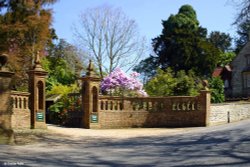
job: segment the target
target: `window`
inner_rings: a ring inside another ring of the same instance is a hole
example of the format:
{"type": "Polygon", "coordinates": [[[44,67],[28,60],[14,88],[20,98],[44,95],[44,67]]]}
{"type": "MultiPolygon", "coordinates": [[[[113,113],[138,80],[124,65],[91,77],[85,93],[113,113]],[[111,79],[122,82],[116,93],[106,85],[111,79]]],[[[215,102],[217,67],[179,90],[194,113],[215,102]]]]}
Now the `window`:
{"type": "Polygon", "coordinates": [[[224,82],[224,88],[229,88],[229,82],[230,81],[226,80],[224,82]]]}
{"type": "Polygon", "coordinates": [[[245,55],[246,59],[247,66],[250,66],[250,54],[247,54],[245,55]]]}
{"type": "Polygon", "coordinates": [[[250,88],[250,73],[244,73],[243,76],[243,80],[244,88],[250,88]]]}

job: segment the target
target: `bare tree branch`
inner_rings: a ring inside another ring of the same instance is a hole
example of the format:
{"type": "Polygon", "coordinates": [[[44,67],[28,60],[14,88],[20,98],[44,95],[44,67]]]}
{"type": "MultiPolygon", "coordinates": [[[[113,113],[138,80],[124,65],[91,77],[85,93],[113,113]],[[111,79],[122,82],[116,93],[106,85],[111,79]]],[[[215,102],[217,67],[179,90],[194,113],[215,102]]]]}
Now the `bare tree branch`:
{"type": "Polygon", "coordinates": [[[119,8],[113,8],[109,6],[101,6],[96,8],[86,10],[80,17],[79,27],[74,26],[74,33],[77,40],[84,47],[89,51],[91,57],[94,59],[95,63],[98,67],[101,77],[103,77],[105,73],[110,73],[114,68],[119,67],[127,69],[131,69],[138,61],[143,54],[145,50],[145,41],[141,39],[137,30],[137,25],[134,20],[129,19],[119,8]]]}
{"type": "Polygon", "coordinates": [[[245,20],[250,20],[250,0],[243,0],[237,1],[239,0],[235,1],[237,0],[231,0],[237,8],[237,9],[239,12],[234,23],[232,24],[238,24],[236,25],[242,24],[240,23],[247,21],[245,20]]]}

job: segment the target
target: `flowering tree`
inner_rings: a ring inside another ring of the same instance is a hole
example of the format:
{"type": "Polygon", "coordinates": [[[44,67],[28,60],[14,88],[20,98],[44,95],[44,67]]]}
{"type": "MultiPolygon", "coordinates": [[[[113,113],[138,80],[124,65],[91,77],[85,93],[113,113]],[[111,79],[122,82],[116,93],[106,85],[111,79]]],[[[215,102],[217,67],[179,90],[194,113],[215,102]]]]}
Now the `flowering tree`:
{"type": "Polygon", "coordinates": [[[108,92],[115,95],[125,95],[123,94],[130,96],[132,95],[137,96],[147,96],[147,94],[143,89],[143,85],[137,78],[139,75],[139,73],[134,72],[130,74],[130,77],[129,77],[119,68],[117,68],[112,72],[106,77],[105,77],[101,83],[101,90],[104,92],[108,92]]]}

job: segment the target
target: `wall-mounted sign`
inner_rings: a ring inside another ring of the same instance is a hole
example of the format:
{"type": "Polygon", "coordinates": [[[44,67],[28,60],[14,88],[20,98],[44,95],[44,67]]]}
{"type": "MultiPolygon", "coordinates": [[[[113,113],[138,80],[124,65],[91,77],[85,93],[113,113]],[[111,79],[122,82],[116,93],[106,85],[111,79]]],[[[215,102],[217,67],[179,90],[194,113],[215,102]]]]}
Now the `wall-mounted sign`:
{"type": "Polygon", "coordinates": [[[98,121],[98,116],[93,114],[91,116],[91,123],[97,123],[98,121]]]}
{"type": "Polygon", "coordinates": [[[44,121],[44,113],[42,112],[37,112],[36,115],[36,120],[41,122],[44,121]]]}

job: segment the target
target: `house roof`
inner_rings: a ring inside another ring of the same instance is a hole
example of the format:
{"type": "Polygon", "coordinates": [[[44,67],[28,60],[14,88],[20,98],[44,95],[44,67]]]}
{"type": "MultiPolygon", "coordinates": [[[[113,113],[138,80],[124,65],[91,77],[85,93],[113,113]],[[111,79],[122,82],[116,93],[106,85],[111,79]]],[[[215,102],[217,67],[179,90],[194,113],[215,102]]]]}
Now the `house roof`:
{"type": "Polygon", "coordinates": [[[213,71],[212,75],[213,77],[217,77],[221,76],[222,72],[224,71],[231,72],[232,70],[230,66],[228,65],[224,66],[226,67],[218,67],[213,71]]]}
{"type": "Polygon", "coordinates": [[[223,68],[222,67],[218,67],[213,71],[212,76],[215,77],[219,77],[223,70],[223,68]]]}
{"type": "Polygon", "coordinates": [[[46,101],[56,102],[57,101],[61,98],[61,95],[59,94],[54,94],[50,95],[46,95],[46,101]]]}
{"type": "Polygon", "coordinates": [[[231,63],[233,67],[236,66],[238,66],[236,65],[240,62],[240,58],[241,60],[244,55],[245,57],[245,54],[249,53],[250,47],[250,41],[248,41],[240,51],[235,57],[232,61],[231,63]]]}
{"type": "Polygon", "coordinates": [[[224,68],[228,71],[232,71],[232,69],[230,65],[226,65],[224,68]]]}

